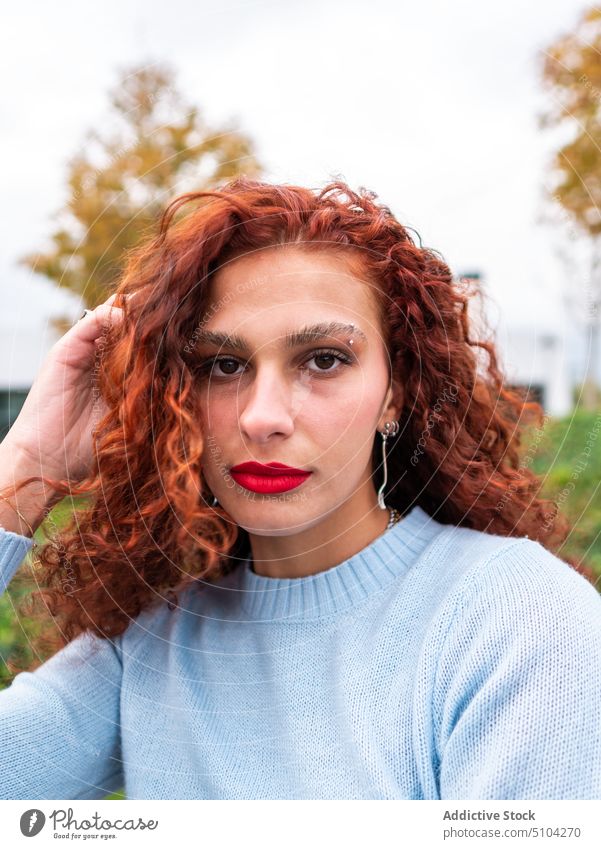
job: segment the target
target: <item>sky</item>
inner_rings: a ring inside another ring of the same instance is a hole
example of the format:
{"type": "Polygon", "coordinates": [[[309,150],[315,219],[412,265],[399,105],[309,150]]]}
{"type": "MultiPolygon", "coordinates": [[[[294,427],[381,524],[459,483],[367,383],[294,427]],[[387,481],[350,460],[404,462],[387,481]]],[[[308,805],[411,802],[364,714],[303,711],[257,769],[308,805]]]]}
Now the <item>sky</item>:
{"type": "Polygon", "coordinates": [[[0,236],[0,293],[5,314],[16,327],[34,312],[45,316],[68,298],[49,283],[17,266],[19,256],[44,247],[65,198],[66,161],[82,147],[88,128],[101,128],[109,115],[107,95],[123,68],[135,62],[170,62],[178,71],[178,86],[212,124],[230,122],[254,139],[258,155],[267,168],[266,178],[319,187],[337,176],[375,191],[401,222],[417,230],[424,245],[438,250],[456,274],[478,269],[484,276],[495,320],[565,333],[568,325],[562,293],[569,281],[555,253],[556,231],[541,222],[549,180],[548,163],[558,135],[539,130],[536,117],[552,97],[541,88],[539,68],[543,52],[557,37],[574,26],[585,6],[575,0],[548,0],[543,4],[473,0],[407,2],[403,0],[302,0],[232,2],[227,0],[105,1],[95,4],[60,0],[53,4],[23,0],[3,9],[0,39],[2,180],[0,185],[5,213],[0,236]]]}

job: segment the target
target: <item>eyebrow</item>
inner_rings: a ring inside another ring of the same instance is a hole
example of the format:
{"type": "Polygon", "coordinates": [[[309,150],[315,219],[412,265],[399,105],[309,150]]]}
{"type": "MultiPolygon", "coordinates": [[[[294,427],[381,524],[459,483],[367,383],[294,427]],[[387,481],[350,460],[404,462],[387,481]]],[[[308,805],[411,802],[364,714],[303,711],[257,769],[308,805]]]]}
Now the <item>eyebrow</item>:
{"type": "MultiPolygon", "coordinates": [[[[305,326],[296,331],[287,334],[284,338],[284,344],[287,349],[293,348],[329,337],[342,334],[358,337],[366,342],[367,338],[364,332],[355,325],[336,322],[330,322],[305,326]]],[[[220,347],[232,347],[246,352],[250,351],[250,345],[244,338],[236,334],[230,334],[217,331],[203,330],[198,330],[194,335],[196,343],[211,343],[220,347]]]]}

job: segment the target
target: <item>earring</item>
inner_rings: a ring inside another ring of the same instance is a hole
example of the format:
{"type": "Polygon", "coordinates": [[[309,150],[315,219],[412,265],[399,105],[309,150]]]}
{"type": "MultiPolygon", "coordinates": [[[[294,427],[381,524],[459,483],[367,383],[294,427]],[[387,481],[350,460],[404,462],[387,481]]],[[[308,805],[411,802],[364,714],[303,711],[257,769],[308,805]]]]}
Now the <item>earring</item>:
{"type": "MultiPolygon", "coordinates": [[[[201,474],[202,484],[202,488],[207,490],[209,496],[211,493],[210,488],[209,488],[204,475],[201,474]]],[[[219,503],[217,497],[213,495],[213,497],[210,506],[216,507],[219,503]]],[[[204,496],[203,499],[204,501],[204,496]]]]}
{"type": "Polygon", "coordinates": [[[381,432],[382,440],[382,450],[383,458],[382,460],[384,472],[384,480],[378,492],[378,501],[379,507],[383,510],[387,509],[384,499],[383,493],[387,480],[387,469],[386,446],[386,442],[389,436],[394,436],[398,434],[400,427],[397,420],[390,422],[386,422],[384,426],[385,430],[381,432]]]}

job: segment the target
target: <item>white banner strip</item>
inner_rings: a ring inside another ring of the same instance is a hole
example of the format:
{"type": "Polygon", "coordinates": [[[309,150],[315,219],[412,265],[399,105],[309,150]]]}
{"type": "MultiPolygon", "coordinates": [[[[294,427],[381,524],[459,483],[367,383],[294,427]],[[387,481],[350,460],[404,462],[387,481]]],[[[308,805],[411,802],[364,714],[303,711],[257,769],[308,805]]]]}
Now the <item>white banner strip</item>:
{"type": "Polygon", "coordinates": [[[209,847],[231,849],[307,849],[311,847],[339,847],[343,849],[401,847],[436,849],[440,847],[497,847],[528,848],[597,849],[601,846],[601,801],[458,801],[268,801],[66,800],[30,801],[0,801],[0,845],[12,848],[24,844],[38,847],[71,843],[99,845],[165,847],[209,847]]]}

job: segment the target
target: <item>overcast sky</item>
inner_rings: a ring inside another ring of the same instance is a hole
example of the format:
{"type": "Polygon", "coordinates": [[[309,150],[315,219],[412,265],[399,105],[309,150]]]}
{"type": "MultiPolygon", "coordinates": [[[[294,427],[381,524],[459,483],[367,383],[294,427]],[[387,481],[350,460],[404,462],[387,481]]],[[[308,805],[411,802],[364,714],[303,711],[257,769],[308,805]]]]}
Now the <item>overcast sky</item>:
{"type": "Polygon", "coordinates": [[[15,322],[24,311],[48,310],[47,287],[14,265],[19,255],[42,246],[53,228],[53,215],[65,201],[65,161],[81,146],[86,129],[101,126],[108,113],[106,94],[122,67],[137,61],[169,60],[179,70],[179,86],[211,122],[232,120],[255,140],[258,154],[268,168],[267,178],[319,186],[335,175],[376,191],[402,222],[418,230],[424,244],[441,252],[456,274],[472,268],[484,272],[491,295],[506,321],[561,328],[566,324],[560,293],[564,272],[553,251],[553,230],[540,224],[552,138],[538,130],[536,117],[550,95],[542,92],[538,72],[542,49],[575,24],[584,6],[576,0],[550,0],[527,5],[520,0],[393,1],[283,0],[262,2],[109,0],[94,4],[63,0],[53,3],[24,1],[4,7],[0,51],[2,78],[1,129],[4,221],[0,236],[0,282],[2,298],[15,322]]]}

